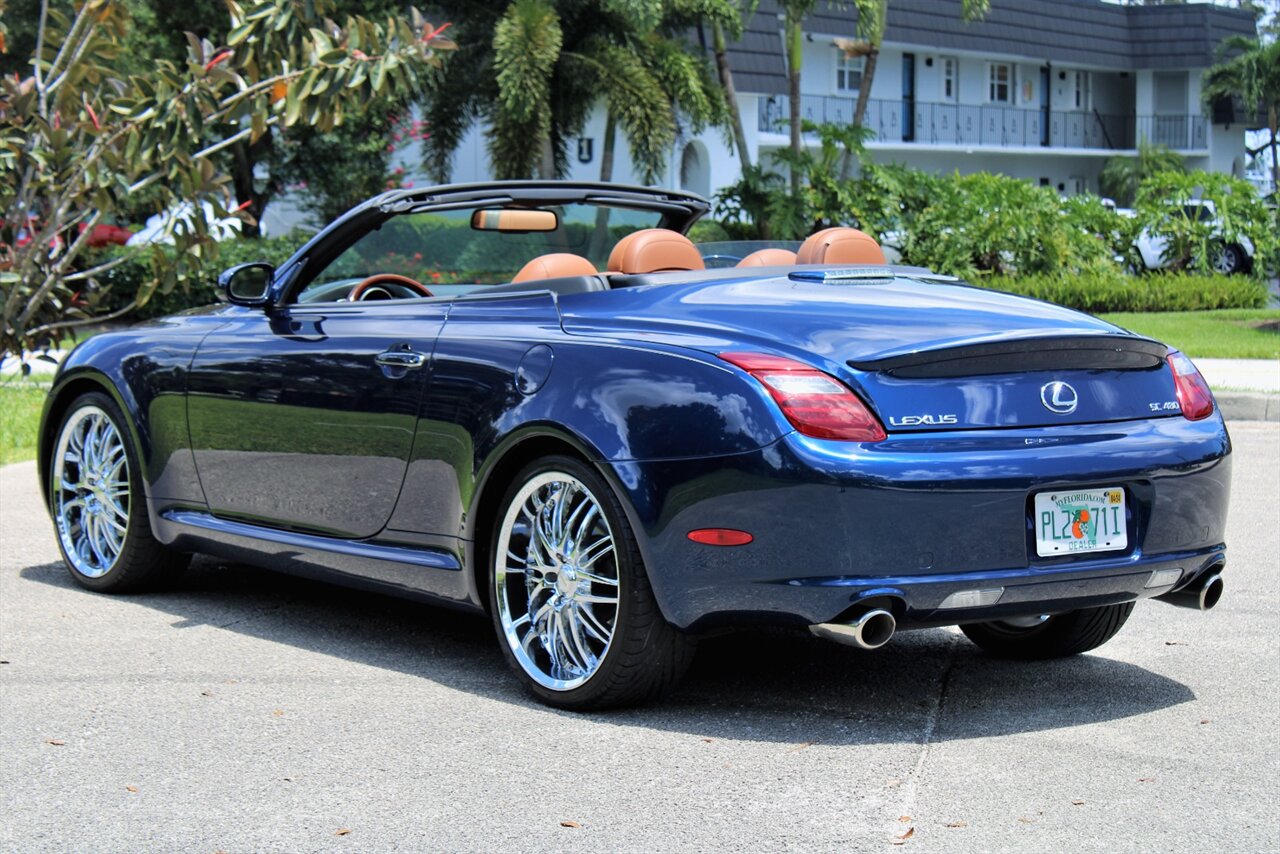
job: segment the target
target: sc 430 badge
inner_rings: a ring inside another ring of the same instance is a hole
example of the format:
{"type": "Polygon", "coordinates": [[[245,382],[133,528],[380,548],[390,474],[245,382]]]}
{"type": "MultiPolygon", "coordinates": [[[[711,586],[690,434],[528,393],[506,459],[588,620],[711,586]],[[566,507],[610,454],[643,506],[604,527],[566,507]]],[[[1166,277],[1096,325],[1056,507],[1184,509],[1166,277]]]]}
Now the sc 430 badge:
{"type": "Polygon", "coordinates": [[[897,418],[890,416],[889,421],[890,425],[896,427],[931,426],[953,425],[958,423],[958,416],[954,414],[925,414],[921,415],[910,415],[897,418]]]}

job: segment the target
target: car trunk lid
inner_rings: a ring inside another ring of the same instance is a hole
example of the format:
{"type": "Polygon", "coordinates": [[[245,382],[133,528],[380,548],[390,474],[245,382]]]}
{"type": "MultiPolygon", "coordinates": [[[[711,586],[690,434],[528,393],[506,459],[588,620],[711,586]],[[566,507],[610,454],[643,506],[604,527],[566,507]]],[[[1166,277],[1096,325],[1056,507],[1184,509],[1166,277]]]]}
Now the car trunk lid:
{"type": "Polygon", "coordinates": [[[1085,314],[1035,300],[913,274],[885,271],[879,276],[837,280],[801,275],[755,275],[730,271],[658,274],[619,279],[611,292],[575,295],[559,300],[565,330],[572,334],[612,334],[691,347],[714,353],[751,348],[808,361],[849,383],[876,411],[890,432],[996,428],[1115,421],[1178,413],[1177,398],[1162,345],[1085,314]]]}

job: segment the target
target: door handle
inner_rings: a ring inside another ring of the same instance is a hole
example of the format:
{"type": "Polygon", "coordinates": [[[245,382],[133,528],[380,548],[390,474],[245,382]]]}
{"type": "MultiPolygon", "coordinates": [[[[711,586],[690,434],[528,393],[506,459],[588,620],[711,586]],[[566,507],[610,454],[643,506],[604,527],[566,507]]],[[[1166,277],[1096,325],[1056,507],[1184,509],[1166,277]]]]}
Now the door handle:
{"type": "Polygon", "coordinates": [[[375,356],[375,361],[379,366],[406,369],[413,369],[420,368],[426,364],[428,358],[425,354],[411,350],[389,350],[375,356]]]}

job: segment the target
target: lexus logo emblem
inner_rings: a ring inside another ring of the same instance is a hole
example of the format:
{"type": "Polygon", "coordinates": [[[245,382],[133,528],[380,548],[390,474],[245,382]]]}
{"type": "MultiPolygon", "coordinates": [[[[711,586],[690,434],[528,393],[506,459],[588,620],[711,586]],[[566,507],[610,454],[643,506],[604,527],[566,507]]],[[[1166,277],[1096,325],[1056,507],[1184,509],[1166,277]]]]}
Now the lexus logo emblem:
{"type": "Polygon", "coordinates": [[[1057,414],[1066,415],[1075,411],[1078,404],[1078,394],[1072,386],[1065,382],[1056,381],[1045,384],[1041,389],[1041,400],[1046,409],[1057,414]]]}

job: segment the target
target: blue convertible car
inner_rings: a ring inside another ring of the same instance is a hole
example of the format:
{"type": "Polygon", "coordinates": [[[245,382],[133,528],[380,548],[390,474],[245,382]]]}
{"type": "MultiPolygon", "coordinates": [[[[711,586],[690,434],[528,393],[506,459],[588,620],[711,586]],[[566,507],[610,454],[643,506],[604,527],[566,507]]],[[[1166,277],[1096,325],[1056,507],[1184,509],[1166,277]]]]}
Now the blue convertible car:
{"type": "Polygon", "coordinates": [[[1205,382],[1185,356],[1083,313],[975,287],[919,268],[887,267],[875,241],[853,228],[823,229],[796,248],[703,252],[684,235],[707,208],[702,198],[677,192],[588,183],[506,182],[387,192],[336,220],[280,267],[245,264],[222,275],[225,303],[87,340],[66,359],[45,407],[39,458],[45,493],[71,577],[93,591],[132,590],[180,570],[194,552],[488,612],[513,671],[541,701],[573,710],[642,702],[674,684],[686,667],[699,634],[747,625],[804,626],[823,637],[868,649],[884,645],[898,629],[954,625],[993,654],[1034,660],[1079,653],[1108,641],[1143,597],[1206,610],[1221,596],[1231,443],[1205,382]]]}

